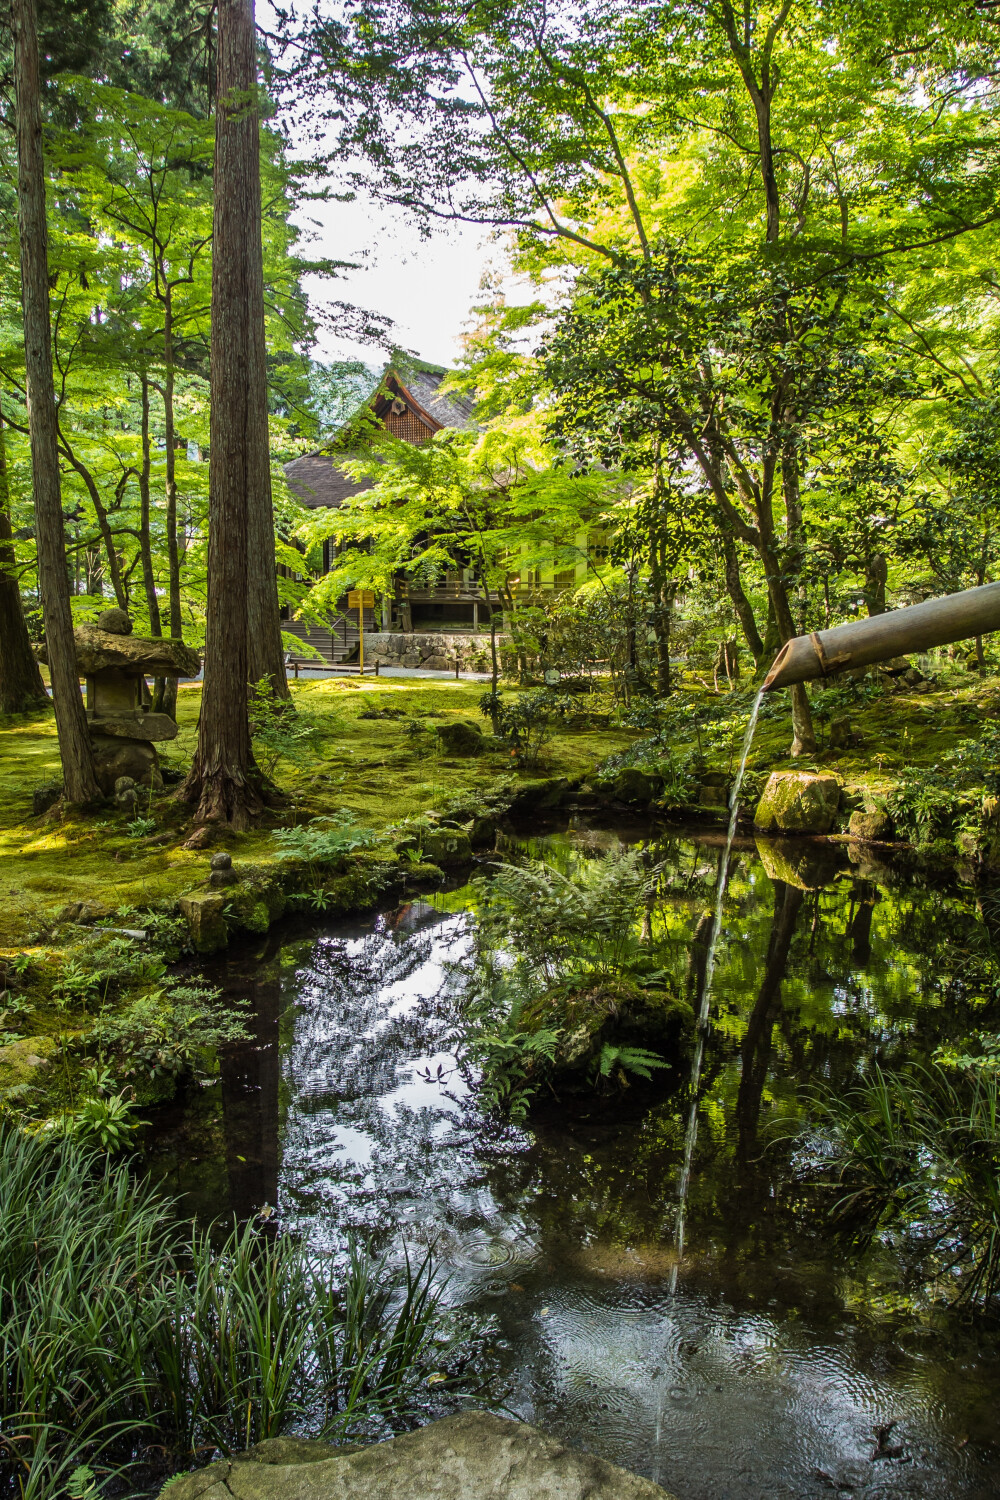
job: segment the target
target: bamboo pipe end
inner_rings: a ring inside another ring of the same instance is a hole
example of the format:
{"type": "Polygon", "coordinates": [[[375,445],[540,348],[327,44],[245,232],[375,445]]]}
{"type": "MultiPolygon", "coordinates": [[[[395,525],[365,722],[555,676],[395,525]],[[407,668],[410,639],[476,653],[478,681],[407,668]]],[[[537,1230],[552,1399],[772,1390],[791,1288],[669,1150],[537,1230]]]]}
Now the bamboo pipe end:
{"type": "Polygon", "coordinates": [[[781,680],[782,673],[790,653],[791,642],[787,642],[781,648],[774,660],[763,684],[762,692],[770,692],[785,685],[781,680]]]}

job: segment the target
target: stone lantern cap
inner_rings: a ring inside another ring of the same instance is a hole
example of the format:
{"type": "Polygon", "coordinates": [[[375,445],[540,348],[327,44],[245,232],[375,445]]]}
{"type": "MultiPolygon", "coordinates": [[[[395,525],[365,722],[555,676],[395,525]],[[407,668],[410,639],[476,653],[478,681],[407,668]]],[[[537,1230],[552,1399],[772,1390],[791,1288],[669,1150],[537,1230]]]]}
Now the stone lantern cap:
{"type": "MultiPolygon", "coordinates": [[[[164,677],[196,676],[201,668],[200,655],[182,641],[171,638],[149,638],[132,635],[132,623],[124,609],[108,609],[99,616],[96,625],[83,625],[74,631],[77,669],[87,682],[87,716],[92,736],[102,735],[114,738],[153,742],[174,739],[178,726],[167,714],[144,712],[140,699],[139,680],[145,676],[164,677]]],[[[39,654],[43,661],[48,661],[44,648],[39,654]]]]}
{"type": "MultiPolygon", "coordinates": [[[[100,615],[96,624],[78,627],[74,633],[78,671],[85,677],[93,677],[110,669],[132,676],[196,677],[201,669],[200,655],[181,640],[170,638],[139,637],[132,634],[132,624],[124,610],[110,609],[100,615]]],[[[49,662],[44,645],[38,653],[41,661],[49,662]]]]}

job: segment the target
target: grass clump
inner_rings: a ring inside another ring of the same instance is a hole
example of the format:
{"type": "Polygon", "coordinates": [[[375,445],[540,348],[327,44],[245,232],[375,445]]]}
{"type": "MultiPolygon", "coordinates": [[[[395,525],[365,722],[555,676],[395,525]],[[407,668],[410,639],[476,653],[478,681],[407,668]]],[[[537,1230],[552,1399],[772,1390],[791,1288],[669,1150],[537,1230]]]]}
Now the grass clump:
{"type": "Polygon", "coordinates": [[[0,1434],[0,1489],[28,1500],[41,1500],[85,1490],[152,1488],[172,1469],[192,1467],[290,1430],[336,1439],[351,1433],[382,1434],[409,1423],[428,1402],[428,1380],[436,1394],[450,1385],[440,1342],[441,1305],[430,1255],[398,1272],[360,1246],[352,1248],[343,1267],[314,1259],[299,1243],[260,1224],[223,1231],[179,1227],[173,1204],[119,1166],[72,1142],[51,1143],[8,1130],[0,1136],[0,1434]]]}
{"type": "Polygon", "coordinates": [[[864,1248],[890,1236],[906,1253],[912,1277],[936,1290],[944,1298],[980,1307],[995,1306],[1000,1290],[1000,1079],[993,1059],[960,1059],[972,1065],[957,1069],[937,1064],[909,1072],[884,1072],[876,1066],[868,1077],[847,1092],[825,1091],[818,1095],[814,1110],[814,1127],[803,1143],[807,1174],[827,1182],[835,1196],[829,1212],[841,1232],[855,1245],[864,1248]]]}

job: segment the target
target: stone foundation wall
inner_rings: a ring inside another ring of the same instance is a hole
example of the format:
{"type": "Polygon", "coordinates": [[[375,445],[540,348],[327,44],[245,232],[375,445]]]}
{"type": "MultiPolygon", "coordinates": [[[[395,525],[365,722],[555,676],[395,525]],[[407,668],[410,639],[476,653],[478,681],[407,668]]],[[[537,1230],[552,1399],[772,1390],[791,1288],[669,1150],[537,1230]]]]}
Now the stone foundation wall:
{"type": "MultiPolygon", "coordinates": [[[[454,670],[457,650],[460,654],[461,670],[490,671],[489,635],[483,633],[475,634],[407,632],[372,632],[365,635],[365,663],[433,670],[454,670]]],[[[501,638],[498,634],[498,648],[501,638]]]]}

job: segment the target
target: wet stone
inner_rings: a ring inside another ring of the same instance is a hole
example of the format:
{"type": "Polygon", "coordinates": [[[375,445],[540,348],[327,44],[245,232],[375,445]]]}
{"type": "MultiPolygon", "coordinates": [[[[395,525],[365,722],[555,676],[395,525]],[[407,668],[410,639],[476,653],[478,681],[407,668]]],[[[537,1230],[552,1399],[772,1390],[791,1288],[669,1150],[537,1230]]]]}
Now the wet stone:
{"type": "Polygon", "coordinates": [[[469,1412],[432,1423],[413,1432],[350,1453],[331,1449],[327,1461],[317,1461],[313,1454],[293,1462],[238,1462],[176,1479],[164,1489],[162,1500],[221,1500],[225,1494],[237,1500],[671,1500],[664,1488],[591,1454],[575,1451],[532,1426],[480,1412],[469,1412]]]}
{"type": "Polygon", "coordinates": [[[228,930],[223,911],[225,899],[220,893],[211,892],[204,894],[200,893],[181,897],[178,902],[179,911],[188,923],[193,945],[197,952],[205,954],[215,952],[228,944],[228,930]]]}
{"type": "Polygon", "coordinates": [[[826,834],[832,828],[840,800],[840,784],[835,776],[800,772],[774,772],[769,778],[754,817],[755,826],[763,831],[773,830],[790,833],[826,834]]]}
{"type": "Polygon", "coordinates": [[[884,842],[892,839],[894,830],[892,821],[888,814],[877,810],[873,811],[858,810],[852,813],[848,827],[848,832],[852,838],[865,842],[884,842]]]}

